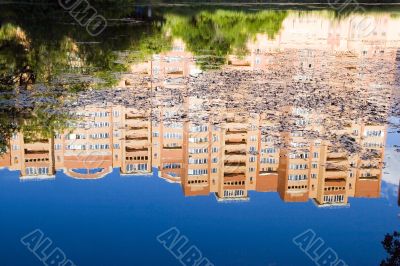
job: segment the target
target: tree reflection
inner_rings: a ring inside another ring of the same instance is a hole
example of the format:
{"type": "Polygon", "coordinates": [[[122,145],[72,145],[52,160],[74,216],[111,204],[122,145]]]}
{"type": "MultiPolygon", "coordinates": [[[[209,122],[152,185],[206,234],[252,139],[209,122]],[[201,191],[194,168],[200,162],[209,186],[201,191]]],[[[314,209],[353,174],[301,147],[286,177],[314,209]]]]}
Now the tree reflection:
{"type": "Polygon", "coordinates": [[[15,5],[3,5],[0,17],[0,77],[2,85],[19,84],[17,77],[22,73],[24,68],[28,66],[33,72],[37,82],[49,83],[60,82],[59,77],[69,73],[74,74],[74,78],[79,80],[83,76],[90,75],[93,79],[93,87],[99,78],[103,80],[103,86],[112,86],[117,80],[117,74],[127,70],[127,63],[116,51],[139,51],[140,58],[144,58],[150,52],[160,52],[163,48],[168,49],[168,39],[162,31],[162,24],[157,17],[155,19],[143,20],[142,12],[138,14],[138,8],[133,6],[122,8],[109,7],[98,5],[99,12],[110,19],[109,27],[97,38],[92,37],[85,28],[75,23],[71,17],[58,6],[53,4],[28,5],[29,9],[25,6],[15,5]],[[132,17],[133,23],[128,23],[123,19],[132,17]],[[160,41],[155,42],[155,38],[160,41]]]}
{"type": "Polygon", "coordinates": [[[170,10],[156,9],[152,11],[151,17],[144,16],[143,7],[138,7],[121,4],[119,7],[100,4],[95,5],[99,12],[109,19],[109,27],[99,36],[94,38],[86,32],[85,28],[77,25],[69,15],[56,5],[42,4],[29,6],[29,9],[16,5],[5,5],[1,8],[5,10],[0,15],[0,76],[2,84],[9,84],[16,79],[26,66],[32,70],[38,82],[54,82],[58,76],[68,73],[72,73],[78,76],[90,74],[94,78],[100,78],[109,86],[114,85],[117,79],[116,74],[127,70],[127,65],[133,61],[146,60],[150,55],[171,49],[171,38],[181,38],[187,45],[188,49],[196,55],[204,56],[197,61],[204,68],[211,66],[219,66],[225,62],[225,56],[230,53],[247,54],[246,42],[258,33],[266,33],[271,39],[278,32],[287,13],[286,11],[262,11],[258,12],[221,10],[205,10],[198,8],[191,14],[184,14],[170,10]],[[128,56],[122,57],[117,51],[127,52],[128,56]]]}
{"type": "Polygon", "coordinates": [[[199,61],[202,68],[217,68],[225,62],[225,57],[232,52],[238,55],[243,55],[247,53],[247,49],[246,44],[249,39],[254,37],[258,33],[265,33],[272,39],[280,29],[283,21],[287,15],[287,11],[272,11],[251,12],[220,10],[214,11],[201,11],[191,16],[183,15],[168,14],[165,16],[166,20],[166,26],[171,32],[174,37],[182,38],[187,45],[189,50],[198,56],[202,56],[199,61]]]}
{"type": "Polygon", "coordinates": [[[400,265],[400,232],[394,230],[393,234],[386,234],[384,240],[381,242],[384,248],[388,254],[388,258],[382,261],[380,265],[383,266],[387,266],[400,265]]]}

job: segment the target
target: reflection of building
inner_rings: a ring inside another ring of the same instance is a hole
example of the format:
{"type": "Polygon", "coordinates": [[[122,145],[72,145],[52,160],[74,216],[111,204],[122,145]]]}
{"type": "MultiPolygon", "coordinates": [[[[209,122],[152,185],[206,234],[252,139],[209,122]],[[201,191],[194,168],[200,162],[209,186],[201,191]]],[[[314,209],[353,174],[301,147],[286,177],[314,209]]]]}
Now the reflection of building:
{"type": "Polygon", "coordinates": [[[121,142],[122,151],[121,166],[121,173],[128,174],[137,173],[142,174],[151,172],[152,147],[151,142],[151,127],[150,114],[146,111],[142,111],[131,109],[125,110],[120,114],[123,116],[122,120],[123,126],[122,135],[124,136],[121,142]]]}
{"type": "Polygon", "coordinates": [[[364,151],[370,154],[367,158],[363,158],[363,156],[356,158],[358,162],[352,162],[351,166],[358,166],[358,169],[354,169],[356,172],[356,176],[355,197],[379,197],[380,193],[380,185],[382,177],[382,172],[384,153],[384,147],[386,140],[387,131],[385,126],[375,125],[366,125],[361,127],[361,129],[358,133],[361,140],[361,145],[364,151]]]}
{"type": "MultiPolygon", "coordinates": [[[[218,200],[248,200],[248,191],[253,190],[263,192],[273,191],[278,192],[284,201],[307,201],[311,198],[319,205],[346,205],[349,197],[379,197],[386,127],[377,125],[366,125],[358,123],[347,123],[344,129],[335,129],[327,135],[351,136],[355,141],[353,145],[361,148],[355,152],[349,152],[339,144],[326,139],[311,138],[305,133],[314,131],[321,132],[326,130],[322,123],[322,115],[314,114],[300,108],[289,108],[281,113],[292,117],[289,124],[295,124],[294,129],[289,132],[274,132],[273,128],[278,123],[270,121],[265,115],[246,115],[232,112],[225,112],[221,123],[217,125],[211,124],[212,116],[199,123],[197,117],[201,111],[197,110],[198,100],[193,100],[189,105],[193,113],[180,109],[186,118],[196,115],[191,122],[183,119],[178,123],[160,120],[153,129],[153,147],[156,147],[153,156],[157,159],[160,177],[170,181],[180,182],[186,196],[215,194],[218,200]],[[271,129],[263,134],[261,129],[267,126],[271,129]]],[[[171,116],[172,112],[164,109],[163,113],[171,116]]]]}
{"type": "Polygon", "coordinates": [[[200,72],[194,61],[193,55],[185,49],[185,45],[180,39],[174,39],[172,46],[172,50],[164,53],[153,55],[151,60],[131,65],[129,74],[124,74],[121,78],[119,87],[134,87],[137,82],[137,76],[146,77],[152,76],[152,87],[154,88],[162,86],[165,86],[169,88],[180,87],[180,83],[184,77],[192,74],[196,74],[200,72]]]}
{"type": "MultiPolygon", "coordinates": [[[[248,80],[241,84],[233,83],[228,91],[223,91],[224,82],[217,79],[216,107],[211,107],[206,96],[196,92],[186,78],[191,74],[198,74],[193,55],[185,50],[185,44],[176,39],[172,50],[155,56],[148,62],[132,65],[130,74],[123,77],[120,85],[126,87],[132,97],[138,94],[137,88],[142,89],[141,93],[151,92],[151,104],[135,103],[135,107],[125,107],[118,104],[102,106],[90,106],[74,111],[78,117],[70,130],[57,135],[54,140],[39,139],[26,141],[21,133],[12,138],[10,153],[0,159],[0,167],[4,166],[21,171],[21,177],[53,176],[55,169],[61,169],[69,176],[76,178],[101,178],[111,172],[113,168],[120,168],[120,173],[130,175],[151,173],[152,167],[157,167],[159,176],[167,181],[181,184],[184,194],[189,196],[214,194],[219,201],[249,199],[249,191],[268,192],[277,192],[285,202],[303,202],[312,199],[320,206],[347,205],[349,197],[379,197],[386,128],[379,123],[366,123],[350,116],[342,118],[343,126],[331,128],[324,121],[334,120],[329,112],[335,110],[336,114],[342,114],[339,106],[302,108],[293,106],[271,110],[264,108],[248,112],[242,109],[247,103],[246,97],[229,107],[235,97],[243,96],[248,80]],[[334,137],[340,136],[355,147],[347,149],[334,137]],[[326,138],[310,136],[308,132],[321,133],[326,138]]],[[[250,54],[241,58],[230,56],[226,68],[235,70],[235,75],[241,70],[263,70],[269,86],[280,87],[293,83],[301,90],[302,86],[313,87],[317,90],[323,86],[328,86],[337,94],[346,91],[367,91],[365,95],[358,95],[360,105],[364,103],[378,107],[387,105],[379,96],[372,93],[377,87],[382,94],[393,82],[393,72],[398,36],[391,20],[385,17],[379,18],[376,32],[366,38],[355,35],[348,18],[337,24],[311,16],[310,18],[288,17],[278,37],[270,41],[266,35],[258,35],[255,40],[248,43],[250,54]]],[[[259,99],[250,98],[259,104],[271,100],[259,95],[259,99]]],[[[304,95],[293,93],[301,99],[307,99],[304,95]]],[[[149,103],[149,93],[143,97],[149,103]]]]}
{"type": "Polygon", "coordinates": [[[361,65],[366,58],[371,59],[388,58],[393,61],[395,52],[400,47],[400,30],[398,26],[400,22],[399,18],[394,18],[388,14],[379,14],[366,16],[362,15],[353,14],[339,20],[323,16],[318,12],[300,15],[294,12],[286,17],[282,24],[282,28],[275,38],[271,39],[265,34],[258,34],[255,39],[248,42],[247,48],[250,53],[243,57],[239,57],[232,55],[228,57],[228,67],[239,69],[267,69],[271,68],[276,69],[276,64],[280,62],[289,63],[297,63],[305,70],[309,73],[322,68],[330,67],[330,64],[324,63],[328,56],[327,52],[333,53],[339,62],[342,55],[350,56],[361,65]],[[290,54],[286,61],[281,58],[276,57],[280,54],[290,54]],[[364,23],[363,26],[358,28],[358,23],[364,23]]]}
{"type": "Polygon", "coordinates": [[[70,126],[75,129],[71,132],[67,132],[64,134],[56,134],[54,149],[56,163],[55,164],[56,169],[63,169],[64,173],[72,177],[81,179],[90,178],[99,178],[104,176],[112,171],[113,163],[113,156],[114,150],[112,125],[114,120],[119,118],[115,116],[116,112],[108,108],[96,108],[94,107],[76,111],[77,121],[70,126]]]}
{"type": "Polygon", "coordinates": [[[15,170],[20,170],[21,174],[21,179],[34,179],[53,178],[55,173],[54,164],[54,152],[52,148],[53,143],[51,139],[44,138],[39,136],[35,139],[29,139],[21,133],[15,133],[12,137],[10,145],[11,149],[10,151],[11,161],[10,169],[15,170]]]}
{"type": "Polygon", "coordinates": [[[169,129],[166,134],[158,134],[164,130],[156,131],[157,143],[178,143],[170,140],[172,135],[180,140],[173,157],[167,154],[164,158],[161,152],[160,177],[170,180],[173,175],[175,181],[180,180],[186,196],[199,195],[205,195],[214,192],[219,200],[239,200],[248,199],[248,190],[265,191],[278,191],[284,201],[306,201],[312,197],[318,205],[346,205],[349,197],[379,197],[379,192],[382,168],[383,152],[385,140],[385,126],[361,126],[357,124],[352,125],[341,134],[345,135],[349,133],[357,136],[357,143],[363,148],[356,154],[352,154],[325,140],[311,140],[302,134],[304,129],[313,130],[307,126],[296,132],[284,133],[281,139],[285,143],[283,147],[274,146],[274,138],[268,135],[262,135],[259,129],[260,117],[239,120],[229,116],[219,128],[208,123],[193,125],[184,123],[176,130],[169,129]]]}
{"type": "Polygon", "coordinates": [[[7,152],[7,153],[0,155],[0,169],[6,167],[10,167],[11,163],[11,156],[10,152],[7,152]]]}
{"type": "Polygon", "coordinates": [[[241,115],[226,111],[221,124],[215,125],[207,121],[199,122],[184,120],[179,122],[171,120],[172,112],[160,109],[163,119],[152,124],[147,111],[117,106],[109,106],[105,108],[90,106],[75,112],[77,118],[71,124],[72,128],[63,134],[57,134],[54,139],[37,139],[28,141],[21,133],[13,135],[10,152],[1,158],[1,165],[14,170],[21,170],[21,179],[54,177],[55,169],[62,169],[69,177],[86,179],[100,178],[119,167],[122,174],[150,174],[152,166],[159,168],[159,176],[169,181],[181,183],[185,195],[189,196],[215,194],[218,200],[246,200],[250,190],[262,192],[278,192],[284,201],[307,201],[313,198],[318,205],[346,205],[349,197],[379,197],[386,130],[385,126],[351,123],[345,129],[336,129],[334,134],[351,135],[361,150],[351,154],[338,144],[331,141],[307,137],[307,132],[324,130],[317,115],[311,113],[300,108],[289,108],[280,114],[296,124],[296,129],[289,132],[275,132],[273,129],[277,122],[273,122],[263,115],[241,115]],[[261,132],[267,125],[270,130],[266,133],[261,132]]]}
{"type": "MultiPolygon", "coordinates": [[[[70,129],[55,135],[53,139],[44,139],[26,140],[22,133],[15,134],[11,140],[9,158],[11,162],[10,169],[21,171],[21,179],[39,179],[54,177],[55,170],[63,170],[65,174],[71,177],[81,179],[93,179],[103,177],[111,172],[113,168],[120,168],[121,174],[147,174],[152,172],[150,135],[151,130],[148,113],[143,113],[136,110],[119,106],[100,107],[90,106],[74,112],[75,120],[70,123],[70,129]]],[[[7,157],[0,161],[6,165],[7,157]]]]}

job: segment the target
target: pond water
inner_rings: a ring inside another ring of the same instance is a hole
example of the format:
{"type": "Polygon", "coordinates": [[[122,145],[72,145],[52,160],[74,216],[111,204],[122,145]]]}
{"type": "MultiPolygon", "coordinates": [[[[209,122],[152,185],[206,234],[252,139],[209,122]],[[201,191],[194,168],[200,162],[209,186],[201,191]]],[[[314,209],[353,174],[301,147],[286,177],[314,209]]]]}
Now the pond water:
{"type": "Polygon", "coordinates": [[[400,265],[399,225],[400,137],[400,10],[397,6],[257,5],[248,4],[216,5],[134,5],[122,2],[116,5],[92,4],[86,13],[83,4],[69,1],[28,3],[0,3],[0,265],[300,265],[400,265]]]}

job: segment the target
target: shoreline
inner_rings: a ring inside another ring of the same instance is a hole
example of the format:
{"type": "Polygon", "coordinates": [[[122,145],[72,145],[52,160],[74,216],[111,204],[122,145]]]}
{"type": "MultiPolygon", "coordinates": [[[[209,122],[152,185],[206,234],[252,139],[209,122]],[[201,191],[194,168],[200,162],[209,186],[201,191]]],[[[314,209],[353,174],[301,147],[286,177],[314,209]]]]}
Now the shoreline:
{"type": "MultiPolygon", "coordinates": [[[[312,2],[283,2],[285,3],[279,2],[189,2],[167,3],[143,3],[141,2],[137,3],[131,2],[127,2],[126,5],[147,6],[185,6],[194,5],[198,6],[209,5],[222,5],[239,6],[252,5],[250,6],[259,5],[261,6],[266,5],[277,5],[282,6],[289,5],[287,6],[297,5],[301,6],[308,5],[315,5],[328,6],[330,7],[346,5],[347,6],[355,6],[359,5],[368,6],[385,6],[400,5],[400,2],[384,3],[366,3],[362,2],[348,3],[335,3],[337,4],[332,3],[312,2]]],[[[1,2],[0,5],[8,5],[12,4],[21,5],[42,5],[46,3],[18,2],[14,1],[10,1],[8,2],[1,2]]],[[[112,3],[103,2],[102,4],[106,5],[112,3]]],[[[49,5],[57,5],[52,3],[47,3],[49,5]]],[[[93,3],[99,4],[94,0],[93,3]]]]}

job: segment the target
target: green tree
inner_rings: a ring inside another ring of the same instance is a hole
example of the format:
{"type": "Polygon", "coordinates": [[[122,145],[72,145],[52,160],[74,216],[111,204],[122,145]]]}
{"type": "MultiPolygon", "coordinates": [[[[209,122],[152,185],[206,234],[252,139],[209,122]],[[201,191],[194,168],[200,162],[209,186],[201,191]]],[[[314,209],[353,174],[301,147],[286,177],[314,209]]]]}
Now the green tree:
{"type": "Polygon", "coordinates": [[[400,232],[394,230],[393,234],[386,234],[384,240],[381,242],[384,248],[388,254],[388,258],[382,261],[380,265],[383,266],[396,266],[400,265],[400,232]]]}
{"type": "Polygon", "coordinates": [[[181,38],[187,45],[189,50],[200,57],[199,63],[203,68],[218,67],[225,62],[225,57],[232,52],[238,55],[243,55],[248,52],[246,46],[247,42],[259,33],[266,33],[271,40],[279,31],[283,21],[287,15],[286,11],[270,11],[251,12],[222,10],[214,11],[201,11],[191,16],[184,15],[168,14],[165,15],[166,21],[165,27],[171,32],[172,36],[181,38]]]}

